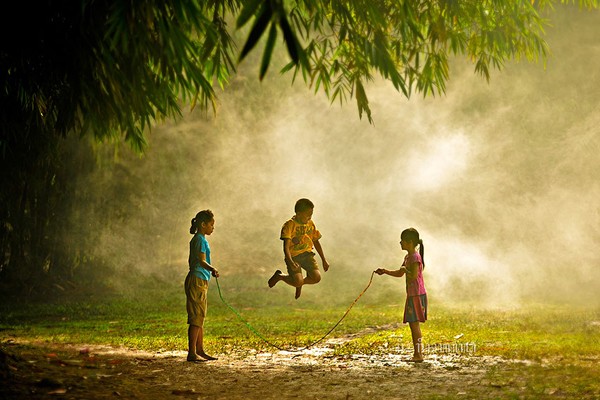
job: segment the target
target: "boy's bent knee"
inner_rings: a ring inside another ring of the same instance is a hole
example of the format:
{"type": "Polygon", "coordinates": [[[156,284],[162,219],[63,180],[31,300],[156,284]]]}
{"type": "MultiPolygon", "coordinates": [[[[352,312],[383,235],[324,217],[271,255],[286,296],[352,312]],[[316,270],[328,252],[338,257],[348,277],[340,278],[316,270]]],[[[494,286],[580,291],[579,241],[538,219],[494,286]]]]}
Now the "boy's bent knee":
{"type": "Polygon", "coordinates": [[[295,287],[300,287],[304,284],[304,280],[302,276],[302,274],[294,274],[292,277],[291,285],[295,287]]]}
{"type": "Polygon", "coordinates": [[[318,270],[313,270],[315,271],[310,272],[307,277],[306,280],[307,280],[311,283],[315,284],[321,281],[321,275],[318,270]]]}

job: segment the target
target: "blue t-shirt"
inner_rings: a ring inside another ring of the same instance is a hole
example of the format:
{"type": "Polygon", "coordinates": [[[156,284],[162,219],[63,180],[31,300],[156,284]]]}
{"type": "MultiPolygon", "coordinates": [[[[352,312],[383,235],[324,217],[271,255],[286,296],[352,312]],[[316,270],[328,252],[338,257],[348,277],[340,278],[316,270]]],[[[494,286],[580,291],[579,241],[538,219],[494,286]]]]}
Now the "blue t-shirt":
{"type": "Polygon", "coordinates": [[[204,235],[197,233],[193,237],[190,242],[189,265],[190,270],[199,278],[204,280],[209,281],[211,277],[211,272],[201,266],[200,253],[204,253],[206,261],[211,265],[210,248],[209,244],[204,235]]]}

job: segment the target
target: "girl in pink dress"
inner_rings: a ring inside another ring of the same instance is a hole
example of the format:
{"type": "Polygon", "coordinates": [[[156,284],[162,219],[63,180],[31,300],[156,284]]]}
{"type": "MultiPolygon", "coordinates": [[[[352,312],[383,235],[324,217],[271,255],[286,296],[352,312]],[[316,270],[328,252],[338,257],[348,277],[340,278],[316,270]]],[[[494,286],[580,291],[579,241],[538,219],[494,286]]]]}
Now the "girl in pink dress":
{"type": "Polygon", "coordinates": [[[423,362],[423,350],[421,329],[419,325],[427,320],[427,296],[425,288],[423,276],[424,262],[424,250],[423,241],[420,239],[418,231],[413,228],[408,228],[401,233],[401,248],[407,252],[402,265],[398,270],[389,270],[380,268],[375,271],[378,275],[389,275],[395,277],[401,277],[406,275],[406,288],[407,296],[405,305],[403,322],[409,324],[411,332],[414,349],[414,356],[408,361],[415,362],[423,362]],[[416,249],[418,245],[418,252],[416,249]]]}

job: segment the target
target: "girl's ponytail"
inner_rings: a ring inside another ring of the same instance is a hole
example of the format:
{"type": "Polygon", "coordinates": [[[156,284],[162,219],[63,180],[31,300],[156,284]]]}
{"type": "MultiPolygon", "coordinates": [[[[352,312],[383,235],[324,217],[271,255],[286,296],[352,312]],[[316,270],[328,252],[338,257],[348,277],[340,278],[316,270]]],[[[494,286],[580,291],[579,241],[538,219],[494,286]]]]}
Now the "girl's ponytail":
{"type": "Polygon", "coordinates": [[[192,234],[192,235],[196,233],[198,229],[197,224],[197,218],[193,218],[191,221],[190,234],[192,234]]]}
{"type": "Polygon", "coordinates": [[[419,245],[419,253],[421,257],[421,259],[423,263],[423,269],[425,268],[424,253],[424,249],[423,240],[421,239],[420,238],[418,243],[419,245]]]}

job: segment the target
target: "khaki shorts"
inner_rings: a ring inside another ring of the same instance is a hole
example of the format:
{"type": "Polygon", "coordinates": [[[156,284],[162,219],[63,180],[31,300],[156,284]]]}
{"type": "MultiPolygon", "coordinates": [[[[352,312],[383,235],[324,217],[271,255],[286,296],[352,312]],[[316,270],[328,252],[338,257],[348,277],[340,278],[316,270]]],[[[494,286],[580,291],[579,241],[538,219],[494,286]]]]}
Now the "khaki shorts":
{"type": "Polygon", "coordinates": [[[189,272],[185,280],[186,307],[188,316],[188,324],[200,327],[202,327],[207,313],[207,295],[209,282],[199,278],[191,272],[189,272]]]}
{"type": "MultiPolygon", "coordinates": [[[[299,264],[301,268],[309,272],[316,270],[318,271],[319,267],[315,258],[315,253],[311,252],[304,252],[292,258],[292,260],[299,264]]],[[[287,269],[289,275],[295,274],[301,272],[301,270],[297,271],[292,270],[288,265],[287,269]]]]}

